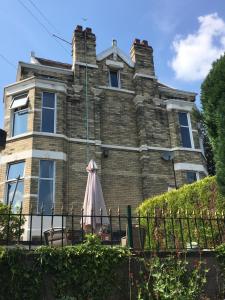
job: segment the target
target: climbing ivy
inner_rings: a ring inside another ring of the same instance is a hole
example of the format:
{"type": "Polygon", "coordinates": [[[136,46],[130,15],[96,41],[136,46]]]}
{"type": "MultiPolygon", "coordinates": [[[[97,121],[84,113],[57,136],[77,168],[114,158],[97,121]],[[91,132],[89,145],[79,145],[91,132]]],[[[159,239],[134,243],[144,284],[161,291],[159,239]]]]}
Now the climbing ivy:
{"type": "Polygon", "coordinates": [[[120,283],[117,278],[116,271],[121,263],[128,257],[129,252],[126,248],[102,246],[99,240],[94,236],[88,235],[86,243],[75,246],[67,246],[63,248],[40,247],[34,253],[18,248],[12,249],[0,248],[0,300],[34,300],[43,298],[42,294],[50,297],[54,299],[88,299],[97,300],[106,299],[106,295],[110,293],[113,287],[120,288],[120,283]]]}

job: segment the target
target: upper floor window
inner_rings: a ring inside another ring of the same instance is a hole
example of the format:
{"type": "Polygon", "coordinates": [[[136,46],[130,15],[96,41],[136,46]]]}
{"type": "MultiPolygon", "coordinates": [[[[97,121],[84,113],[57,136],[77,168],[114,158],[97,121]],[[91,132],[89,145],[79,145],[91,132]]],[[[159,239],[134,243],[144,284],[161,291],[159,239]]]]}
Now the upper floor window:
{"type": "Polygon", "coordinates": [[[13,116],[12,119],[12,136],[15,136],[26,132],[27,131],[28,111],[28,95],[26,94],[24,95],[20,95],[13,98],[10,108],[12,111],[13,116]]]}
{"type": "Polygon", "coordinates": [[[23,161],[15,163],[10,163],[8,166],[6,180],[6,203],[11,206],[14,212],[18,212],[21,206],[23,200],[24,188],[24,175],[25,163],[26,162],[23,161]]]}
{"type": "Polygon", "coordinates": [[[191,127],[190,115],[188,113],[184,112],[179,112],[179,121],[181,137],[181,142],[183,147],[188,148],[194,148],[194,144],[193,139],[191,127]]]}
{"type": "Polygon", "coordinates": [[[41,127],[41,131],[44,132],[54,133],[55,132],[56,122],[56,100],[55,93],[43,92],[42,97],[42,112],[41,127]]]}
{"type": "Polygon", "coordinates": [[[54,188],[55,168],[55,162],[52,160],[40,160],[39,181],[39,196],[38,207],[38,211],[41,212],[42,207],[43,209],[43,213],[46,214],[51,214],[52,210],[52,207],[54,203],[54,188]]]}
{"type": "Polygon", "coordinates": [[[109,70],[109,85],[112,87],[120,88],[120,74],[118,70],[109,70]]]}

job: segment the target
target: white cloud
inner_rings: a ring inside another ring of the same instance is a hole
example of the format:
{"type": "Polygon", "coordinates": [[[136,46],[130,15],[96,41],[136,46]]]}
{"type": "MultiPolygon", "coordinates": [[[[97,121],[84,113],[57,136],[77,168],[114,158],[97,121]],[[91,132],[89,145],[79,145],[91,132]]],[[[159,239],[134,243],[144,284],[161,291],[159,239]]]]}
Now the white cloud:
{"type": "Polygon", "coordinates": [[[173,48],[175,52],[175,55],[170,64],[176,74],[176,78],[187,81],[191,81],[204,79],[211,67],[212,62],[218,58],[224,53],[225,49],[225,23],[216,13],[198,17],[199,25],[198,31],[196,33],[187,35],[187,37],[176,37],[173,43],[173,48]]]}

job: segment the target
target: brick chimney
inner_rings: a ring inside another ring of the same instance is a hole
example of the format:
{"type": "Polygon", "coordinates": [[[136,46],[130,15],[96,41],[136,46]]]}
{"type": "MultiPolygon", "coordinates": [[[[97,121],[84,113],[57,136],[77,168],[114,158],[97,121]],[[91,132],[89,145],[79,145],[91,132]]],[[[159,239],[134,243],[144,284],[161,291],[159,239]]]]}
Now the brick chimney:
{"type": "Polygon", "coordinates": [[[91,28],[87,28],[83,30],[82,26],[78,25],[77,26],[74,32],[72,42],[72,48],[73,64],[73,68],[75,67],[75,63],[78,62],[92,64],[96,64],[96,39],[95,34],[92,33],[92,29],[91,28]]]}
{"type": "Polygon", "coordinates": [[[132,61],[135,63],[135,72],[137,73],[141,73],[147,75],[155,76],[154,66],[153,55],[153,51],[152,47],[148,45],[148,41],[145,40],[141,41],[139,39],[135,39],[131,48],[130,53],[132,61]]]}

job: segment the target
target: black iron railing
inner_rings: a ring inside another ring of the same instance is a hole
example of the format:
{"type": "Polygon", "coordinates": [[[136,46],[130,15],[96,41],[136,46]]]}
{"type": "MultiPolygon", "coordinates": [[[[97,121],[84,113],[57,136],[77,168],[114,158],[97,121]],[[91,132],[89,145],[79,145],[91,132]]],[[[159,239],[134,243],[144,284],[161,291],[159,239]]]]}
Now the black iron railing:
{"type": "Polygon", "coordinates": [[[59,246],[74,245],[84,242],[86,233],[96,233],[101,240],[102,244],[127,246],[135,250],[164,251],[213,249],[217,246],[225,242],[225,218],[223,213],[213,213],[206,212],[199,215],[178,212],[175,214],[158,210],[152,214],[151,213],[132,215],[131,208],[129,205],[126,214],[121,214],[119,209],[115,215],[110,209],[108,216],[103,216],[101,210],[97,216],[92,214],[91,219],[91,224],[85,226],[85,216],[82,210],[79,215],[73,212],[57,214],[53,208],[51,214],[45,214],[42,209],[41,213],[32,213],[27,214],[23,213],[22,207],[18,213],[14,213],[10,210],[0,214],[0,244],[10,247],[16,245],[22,246],[30,250],[41,245],[59,246]],[[94,226],[96,217],[100,220],[96,226],[94,226]],[[104,221],[107,217],[108,223],[106,226],[104,221]]]}

